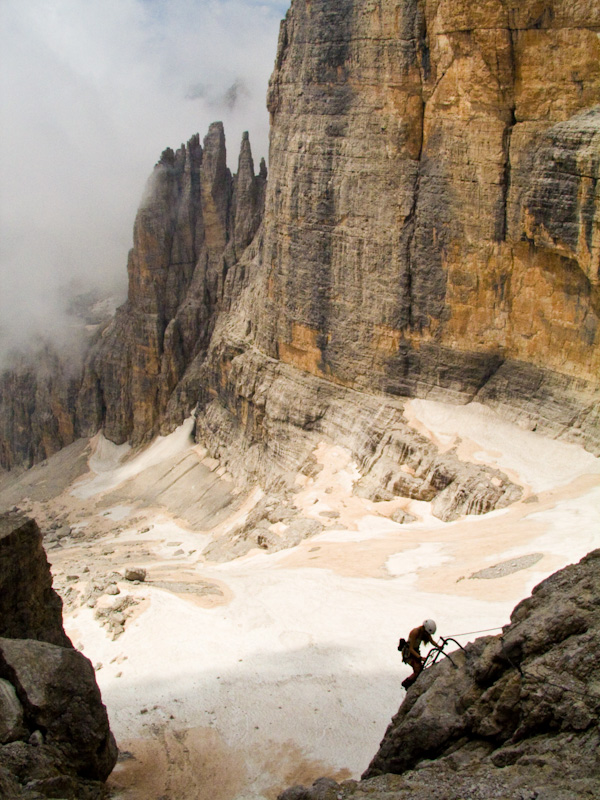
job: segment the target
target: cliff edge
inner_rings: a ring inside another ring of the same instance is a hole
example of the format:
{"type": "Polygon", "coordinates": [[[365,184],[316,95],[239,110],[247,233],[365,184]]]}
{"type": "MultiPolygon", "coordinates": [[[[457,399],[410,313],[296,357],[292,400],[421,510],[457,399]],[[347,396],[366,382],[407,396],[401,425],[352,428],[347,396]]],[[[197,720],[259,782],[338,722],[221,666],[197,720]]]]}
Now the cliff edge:
{"type": "Polygon", "coordinates": [[[578,563],[554,574],[534,588],[531,596],[517,605],[501,636],[481,638],[451,654],[454,664],[447,659],[424,671],[408,693],[385,734],[380,747],[360,782],[349,781],[339,785],[328,779],[318,780],[312,788],[294,787],[280,795],[280,800],[339,800],[353,799],[422,800],[440,796],[448,800],[473,800],[497,798],[504,800],[577,800],[597,798],[600,785],[600,767],[597,756],[600,739],[600,667],[597,657],[600,633],[600,550],[595,550],[578,563]]]}

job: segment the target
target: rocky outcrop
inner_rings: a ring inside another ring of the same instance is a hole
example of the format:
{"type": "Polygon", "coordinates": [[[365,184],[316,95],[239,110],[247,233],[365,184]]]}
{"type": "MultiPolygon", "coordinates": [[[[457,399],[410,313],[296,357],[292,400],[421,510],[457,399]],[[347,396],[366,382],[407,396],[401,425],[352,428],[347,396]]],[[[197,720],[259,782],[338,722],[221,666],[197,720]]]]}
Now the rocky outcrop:
{"type": "Polygon", "coordinates": [[[102,425],[106,436],[117,443],[129,440],[136,444],[152,438],[166,418],[170,424],[180,423],[193,407],[193,401],[184,399],[178,385],[191,362],[206,352],[218,312],[223,308],[225,276],[252,239],[261,222],[267,171],[263,162],[259,174],[255,175],[248,137],[243,138],[237,176],[232,176],[226,165],[225,137],[222,123],[214,123],[201,146],[197,135],[177,151],[165,150],[150,179],[134,225],[134,245],[128,263],[129,286],[128,299],[95,346],[87,362],[78,401],[78,419],[90,434],[102,425]]]}
{"type": "MultiPolygon", "coordinates": [[[[74,774],[88,779],[102,781],[108,777],[116,761],[116,745],[110,732],[106,711],[102,703],[93,668],[89,660],[76,650],[30,640],[0,639],[0,672],[3,678],[15,687],[16,694],[23,708],[23,720],[29,729],[24,738],[26,742],[35,731],[41,731],[42,737],[38,744],[60,752],[62,763],[74,774]]],[[[12,752],[20,747],[0,754],[3,763],[10,763],[12,752]]]]}
{"type": "Polygon", "coordinates": [[[295,1],[283,24],[268,100],[272,123],[269,185],[264,233],[251,288],[251,344],[264,354],[336,383],[365,391],[444,398],[460,402],[475,398],[515,410],[522,420],[554,435],[577,439],[598,452],[599,357],[597,284],[599,207],[597,186],[599,113],[600,87],[599,14],[596,3],[530,2],[515,10],[496,0],[482,4],[426,2],[309,2],[295,1]]]}
{"type": "Polygon", "coordinates": [[[53,589],[50,569],[42,543],[42,535],[34,520],[18,514],[11,513],[0,515],[0,637],[39,640],[63,647],[73,647],[64,631],[62,623],[62,601],[53,589]]]}
{"type": "Polygon", "coordinates": [[[22,798],[32,800],[47,797],[59,797],[71,800],[100,800],[104,795],[103,784],[116,763],[117,750],[90,661],[73,648],[62,626],[61,601],[52,589],[52,579],[42,545],[41,534],[35,522],[17,514],[5,514],[0,517],[0,789],[7,800],[22,798]]]}
{"type": "Polygon", "coordinates": [[[454,800],[461,798],[559,798],[567,800],[596,797],[600,779],[598,758],[600,708],[598,646],[600,642],[600,551],[596,550],[580,562],[551,576],[534,589],[531,597],[518,604],[501,636],[482,638],[451,654],[456,666],[447,659],[424,671],[410,690],[388,729],[379,750],[360,782],[352,781],[339,785],[325,778],[311,788],[295,787],[281,794],[281,800],[341,800],[366,797],[393,800],[425,800],[434,796],[454,800]]]}
{"type": "Polygon", "coordinates": [[[203,391],[197,410],[196,436],[221,462],[236,479],[238,485],[258,483],[270,486],[295,475],[298,467],[310,461],[312,452],[320,441],[330,441],[349,449],[356,460],[359,476],[354,491],[375,501],[404,497],[432,501],[432,512],[448,522],[463,514],[477,514],[504,507],[520,498],[522,491],[500,471],[461,461],[454,450],[441,453],[431,441],[415,431],[404,416],[402,402],[388,397],[350,390],[282,363],[250,349],[240,352],[217,353],[205,366],[206,374],[213,370],[219,377],[220,393],[203,391]]]}

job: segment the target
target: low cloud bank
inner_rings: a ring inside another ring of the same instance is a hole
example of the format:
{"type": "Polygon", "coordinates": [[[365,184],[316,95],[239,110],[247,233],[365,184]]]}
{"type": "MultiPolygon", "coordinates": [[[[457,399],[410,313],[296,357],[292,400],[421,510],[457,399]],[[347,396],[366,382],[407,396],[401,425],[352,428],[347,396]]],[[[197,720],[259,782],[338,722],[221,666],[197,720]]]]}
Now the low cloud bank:
{"type": "Polygon", "coordinates": [[[126,289],[126,262],[135,214],[148,175],[165,146],[176,148],[194,133],[205,134],[211,121],[224,121],[231,169],[235,169],[242,132],[249,129],[255,159],[268,154],[268,121],[264,98],[274,61],[279,23],[289,3],[276,0],[106,0],[100,4],[77,0],[27,0],[5,0],[0,7],[0,92],[3,138],[0,159],[0,363],[13,348],[23,349],[40,336],[59,341],[71,338],[76,322],[69,312],[75,295],[92,290],[124,300],[126,289]]]}

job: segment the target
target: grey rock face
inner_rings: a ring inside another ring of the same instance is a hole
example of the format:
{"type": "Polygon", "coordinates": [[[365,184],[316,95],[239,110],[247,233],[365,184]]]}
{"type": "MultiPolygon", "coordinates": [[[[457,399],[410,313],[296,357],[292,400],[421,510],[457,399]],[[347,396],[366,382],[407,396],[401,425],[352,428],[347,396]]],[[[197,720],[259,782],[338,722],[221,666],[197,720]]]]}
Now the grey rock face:
{"type": "MultiPolygon", "coordinates": [[[[575,113],[599,101],[600,71],[582,54],[596,52],[597,9],[589,2],[575,20],[565,2],[553,2],[549,18],[539,29],[532,3],[511,14],[499,3],[442,5],[438,3],[302,2],[294,2],[284,22],[268,102],[272,117],[271,168],[263,246],[260,303],[254,314],[254,342],[268,355],[357,388],[368,386],[392,393],[425,396],[432,391],[472,397],[505,361],[531,362],[596,385],[597,371],[588,367],[597,357],[598,308],[585,285],[572,280],[572,265],[550,258],[540,230],[532,236],[523,220],[507,232],[507,218],[528,218],[544,204],[548,220],[571,216],[570,229],[580,218],[590,232],[598,226],[592,153],[597,146],[593,117],[575,113]],[[582,52],[581,90],[578,97],[572,59],[556,54],[558,40],[582,52]],[[567,200],[560,190],[567,162],[575,164],[567,200]],[[534,174],[539,177],[540,192],[531,186],[531,152],[538,152],[534,174]],[[545,304],[556,281],[572,288],[545,304]],[[562,148],[563,160],[549,161],[547,144],[562,148]],[[569,327],[572,313],[587,332],[587,340],[569,327]],[[560,340],[569,348],[569,367],[555,349],[560,340]],[[527,235],[535,243],[530,252],[519,243],[527,235]],[[535,330],[535,318],[542,319],[543,331],[535,330]],[[551,76],[542,64],[552,59],[551,76]]],[[[577,246],[568,253],[586,273],[585,258],[598,259],[577,246]]]]}
{"type": "MultiPolygon", "coordinates": [[[[272,359],[349,390],[386,395],[425,397],[463,403],[477,398],[524,424],[600,452],[600,348],[598,292],[598,104],[600,97],[599,10],[593,0],[528,2],[511,9],[497,0],[473,3],[294,0],[283,24],[267,101],[272,120],[269,189],[263,164],[256,176],[247,138],[242,141],[237,177],[227,171],[222,125],[212,125],[202,147],[197,136],[177,151],[164,151],[138,215],[129,263],[129,300],[97,338],[78,391],[76,415],[71,408],[48,442],[69,441],[69,429],[92,434],[102,425],[110,440],[138,444],[177,425],[199,401],[203,412],[207,395],[216,402],[200,426],[221,451],[254,425],[261,429],[261,413],[245,419],[245,396],[231,397],[236,383],[227,376],[233,359],[248,351],[246,384],[262,381],[262,361],[272,359]]],[[[27,421],[37,413],[25,403],[9,403],[7,418],[19,423],[19,435],[8,431],[0,457],[7,466],[39,457],[42,431],[27,421]]],[[[470,503],[444,500],[445,514],[460,513],[470,503]]],[[[311,395],[291,399],[311,417],[311,395]]],[[[52,401],[47,427],[57,428],[57,403],[52,401]]],[[[468,480],[464,490],[479,493],[477,481],[468,480]]]]}
{"type": "Polygon", "coordinates": [[[551,576],[534,589],[531,597],[518,604],[501,636],[480,638],[452,656],[458,668],[445,660],[424,671],[406,695],[362,781],[337,785],[330,781],[311,788],[294,788],[282,794],[280,800],[344,800],[349,797],[394,800],[425,800],[435,796],[451,800],[462,798],[560,798],[564,800],[596,796],[600,785],[599,744],[600,696],[596,690],[600,673],[597,650],[600,639],[600,551],[596,550],[580,562],[551,576]]]}
{"type": "Polygon", "coordinates": [[[134,244],[128,263],[129,285],[128,300],[105,331],[88,359],[78,400],[78,414],[82,428],[92,433],[102,424],[106,436],[117,443],[129,440],[136,444],[155,436],[161,423],[180,424],[194,403],[184,398],[180,389],[173,395],[191,362],[206,352],[216,318],[224,303],[224,283],[229,268],[237,261],[254,236],[262,218],[266,169],[255,175],[248,137],[243,138],[237,176],[232,176],[226,165],[225,134],[221,123],[212,124],[202,146],[197,135],[176,152],[165,150],[151,178],[134,226],[134,244]]]}
{"type": "MultiPolygon", "coordinates": [[[[264,358],[254,350],[229,355],[226,373],[221,379],[221,395],[218,399],[206,392],[197,410],[196,435],[221,461],[240,483],[257,481],[265,485],[296,472],[298,465],[310,464],[311,453],[320,441],[329,440],[346,447],[354,454],[361,476],[354,491],[375,501],[403,497],[433,501],[433,513],[445,520],[453,520],[462,514],[481,513],[510,504],[521,496],[521,490],[497,470],[461,462],[453,451],[440,455],[433,443],[413,430],[403,416],[401,402],[360,392],[352,392],[275,360],[264,358]]],[[[218,360],[216,366],[209,362],[204,369],[219,369],[218,360]]]]}
{"type": "Polygon", "coordinates": [[[531,739],[535,751],[541,736],[560,739],[596,732],[600,709],[600,697],[593,691],[600,667],[594,655],[600,633],[600,606],[597,593],[600,582],[600,551],[594,551],[578,564],[556,573],[534,589],[533,594],[514,609],[511,620],[501,636],[479,639],[454,656],[459,668],[455,670],[449,662],[438,665],[424,673],[409,691],[365,776],[370,777],[387,772],[401,773],[416,766],[422,759],[441,756],[470,742],[485,742],[492,747],[490,762],[498,767],[525,758],[531,739]]]}
{"type": "Polygon", "coordinates": [[[13,360],[10,368],[4,368],[0,374],[0,466],[9,469],[23,465],[27,467],[44,459],[74,441],[78,434],[74,411],[76,405],[79,382],[79,375],[68,368],[68,360],[63,360],[54,348],[47,346],[32,359],[24,356],[13,360]]]}
{"type": "Polygon", "coordinates": [[[550,127],[539,139],[529,155],[529,187],[519,205],[520,217],[515,221],[518,233],[522,230],[538,247],[552,251],[576,262],[588,280],[597,305],[600,280],[600,240],[598,236],[600,196],[598,185],[600,177],[600,105],[550,127]]]}
{"type": "Polygon", "coordinates": [[[31,466],[80,437],[93,434],[103,425],[105,434],[114,441],[144,442],[157,433],[160,425],[179,424],[196,402],[179,384],[192,360],[206,351],[218,312],[230,303],[224,287],[228,271],[237,262],[259,228],[263,215],[266,175],[264,161],[255,175],[248,135],[243,137],[237,175],[232,175],[226,165],[225,138],[222,123],[214,123],[201,146],[197,134],[178,150],[165,149],[150,179],[134,224],[134,246],[128,260],[129,289],[127,303],[92,336],[84,368],[78,369],[49,346],[32,359],[21,359],[0,375],[0,467],[11,469],[20,465],[31,466]]]}
{"type": "Polygon", "coordinates": [[[41,533],[35,521],[19,514],[11,513],[0,515],[0,636],[13,638],[36,639],[65,647],[72,646],[62,627],[62,602],[52,587],[52,578],[42,543],[41,533]]]}

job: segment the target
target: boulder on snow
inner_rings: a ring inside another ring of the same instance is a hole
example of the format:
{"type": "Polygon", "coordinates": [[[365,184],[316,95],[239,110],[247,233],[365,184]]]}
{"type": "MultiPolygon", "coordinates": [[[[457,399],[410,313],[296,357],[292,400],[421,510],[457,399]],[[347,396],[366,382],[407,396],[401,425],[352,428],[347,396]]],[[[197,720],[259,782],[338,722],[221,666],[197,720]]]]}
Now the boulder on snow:
{"type": "Polygon", "coordinates": [[[147,573],[145,569],[141,568],[127,568],[124,575],[125,579],[132,582],[137,581],[144,582],[146,578],[147,573]]]}

